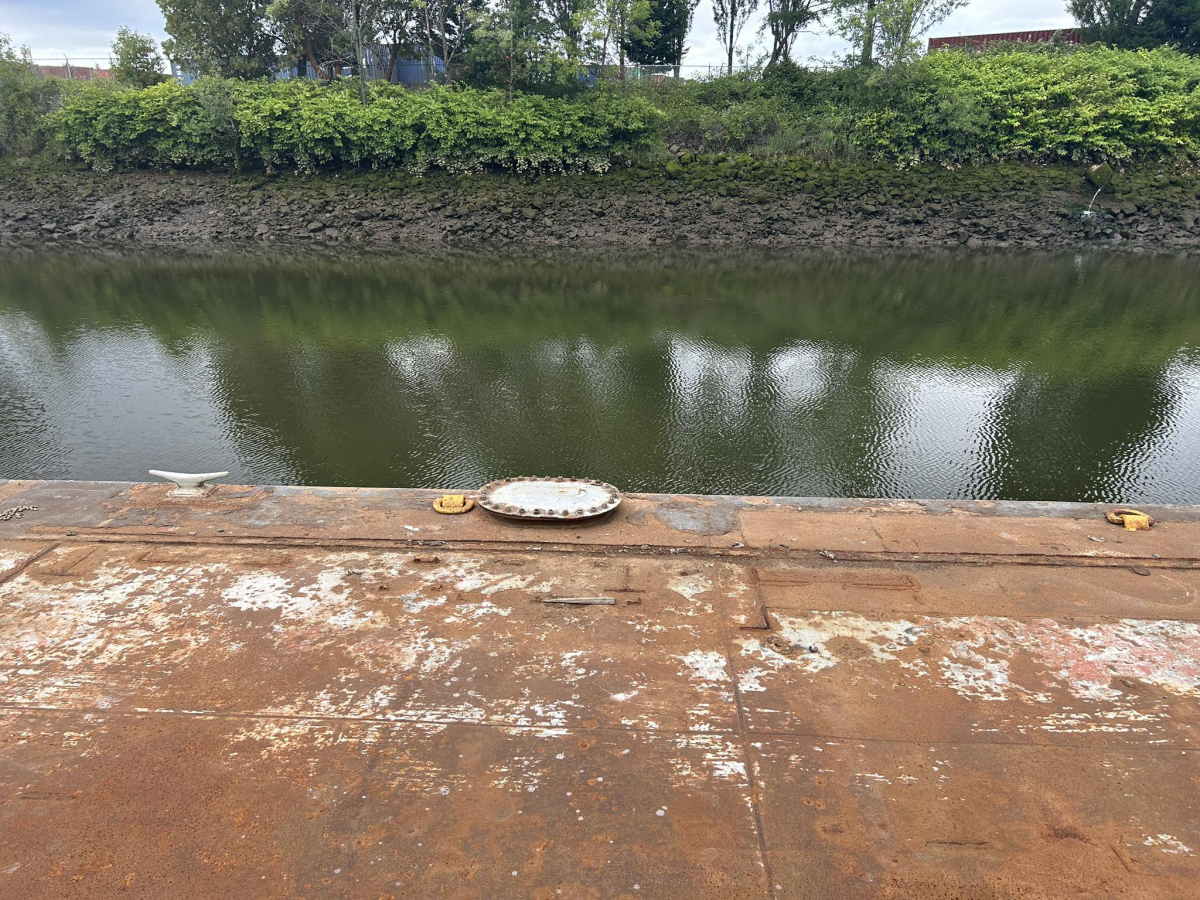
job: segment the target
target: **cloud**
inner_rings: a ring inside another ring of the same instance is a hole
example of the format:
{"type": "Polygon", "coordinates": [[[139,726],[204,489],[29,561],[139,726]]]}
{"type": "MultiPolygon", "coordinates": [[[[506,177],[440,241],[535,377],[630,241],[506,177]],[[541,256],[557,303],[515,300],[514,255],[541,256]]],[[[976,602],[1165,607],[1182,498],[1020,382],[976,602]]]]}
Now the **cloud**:
{"type": "Polygon", "coordinates": [[[74,62],[106,61],[117,29],[122,25],[150,34],[159,41],[166,37],[162,15],[154,0],[39,0],[39,2],[0,2],[0,30],[8,34],[17,46],[28,45],[36,59],[60,62],[65,54],[74,62]]]}

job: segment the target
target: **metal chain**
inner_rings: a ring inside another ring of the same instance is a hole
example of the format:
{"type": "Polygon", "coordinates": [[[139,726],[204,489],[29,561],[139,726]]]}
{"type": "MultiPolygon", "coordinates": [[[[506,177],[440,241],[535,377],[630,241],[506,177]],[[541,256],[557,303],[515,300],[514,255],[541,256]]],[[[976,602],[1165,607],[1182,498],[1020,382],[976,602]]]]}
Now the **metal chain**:
{"type": "Polygon", "coordinates": [[[9,521],[15,518],[20,518],[24,512],[37,510],[37,506],[16,506],[8,509],[0,513],[0,522],[4,522],[9,521]]]}

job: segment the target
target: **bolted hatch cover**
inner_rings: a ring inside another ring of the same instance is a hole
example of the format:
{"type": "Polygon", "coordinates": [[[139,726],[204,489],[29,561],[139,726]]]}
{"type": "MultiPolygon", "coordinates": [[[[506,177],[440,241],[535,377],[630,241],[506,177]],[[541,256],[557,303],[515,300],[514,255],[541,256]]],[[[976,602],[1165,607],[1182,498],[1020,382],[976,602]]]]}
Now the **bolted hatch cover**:
{"type": "Polygon", "coordinates": [[[596,480],[568,478],[521,477],[494,481],[487,484],[480,491],[479,502],[482,507],[495,514],[522,519],[549,520],[576,520],[604,514],[616,508],[621,501],[621,493],[612,485],[596,480]]]}

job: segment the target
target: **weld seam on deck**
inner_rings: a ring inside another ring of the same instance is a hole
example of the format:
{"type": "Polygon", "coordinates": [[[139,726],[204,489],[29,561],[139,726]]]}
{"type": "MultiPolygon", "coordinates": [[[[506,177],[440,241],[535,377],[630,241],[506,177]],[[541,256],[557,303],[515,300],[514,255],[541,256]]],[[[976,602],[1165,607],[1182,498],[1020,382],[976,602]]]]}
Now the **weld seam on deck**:
{"type": "MultiPolygon", "coordinates": [[[[1138,615],[1089,613],[1074,611],[1031,613],[1019,614],[967,612],[921,608],[917,609],[900,605],[875,605],[869,613],[845,606],[837,608],[816,608],[767,604],[766,613],[778,612],[793,615],[801,614],[830,615],[850,613],[868,618],[881,619],[886,615],[908,616],[941,619],[972,618],[999,619],[1030,622],[1049,620],[1068,620],[1072,623],[1101,624],[1115,620],[1128,621],[1200,623],[1200,611],[1191,615],[1162,615],[1148,614],[1138,615]]],[[[770,631],[774,626],[745,625],[738,627],[740,631],[770,631]]]]}
{"type": "Polygon", "coordinates": [[[1003,554],[959,553],[950,551],[918,554],[896,551],[840,553],[831,561],[817,550],[745,552],[706,547],[683,547],[664,545],[647,549],[626,544],[557,544],[533,542],[518,546],[508,541],[499,542],[473,541],[468,539],[427,541],[398,538],[339,538],[257,537],[249,536],[212,538],[134,533],[96,534],[35,531],[24,535],[0,536],[0,540],[11,541],[118,544],[122,543],[203,547],[244,546],[289,549],[366,550],[525,553],[617,555],[655,559],[672,556],[716,558],[731,561],[777,560],[784,562],[814,563],[820,566],[855,564],[969,565],[974,566],[1007,565],[1090,568],[1128,568],[1135,565],[1153,569],[1200,570],[1200,557],[1096,557],[1087,555],[1003,554]]]}
{"type": "Polygon", "coordinates": [[[750,751],[746,721],[741,695],[738,672],[735,665],[732,641],[726,641],[725,649],[736,713],[737,736],[741,750],[747,783],[750,791],[750,804],[757,837],[761,863],[766,881],[766,897],[775,897],[774,879],[770,863],[764,825],[760,805],[760,785],[757,771],[750,751]]]}
{"type": "MultiPolygon", "coordinates": [[[[650,729],[627,726],[602,725],[592,728],[575,725],[518,725],[492,722],[340,716],[202,712],[182,710],[117,710],[94,707],[44,707],[0,702],[0,711],[22,714],[76,715],[102,719],[109,717],[174,716],[222,721],[275,721],[378,725],[485,728],[520,731],[561,733],[570,736],[595,733],[629,734],[663,738],[713,736],[731,738],[740,736],[735,729],[650,729]]],[[[983,740],[951,737],[926,739],[851,736],[781,730],[760,730],[748,726],[745,737],[782,738],[820,740],[842,744],[882,744],[920,746],[942,745],[1073,751],[1145,752],[1150,751],[1188,753],[1200,751],[1200,745],[1156,743],[1117,744],[1111,742],[1120,733],[1098,733],[1103,744],[983,740]]]]}
{"type": "Polygon", "coordinates": [[[59,543],[53,543],[27,557],[11,569],[0,575],[0,587],[17,578],[23,573],[34,563],[53,550],[58,548],[59,543]]]}

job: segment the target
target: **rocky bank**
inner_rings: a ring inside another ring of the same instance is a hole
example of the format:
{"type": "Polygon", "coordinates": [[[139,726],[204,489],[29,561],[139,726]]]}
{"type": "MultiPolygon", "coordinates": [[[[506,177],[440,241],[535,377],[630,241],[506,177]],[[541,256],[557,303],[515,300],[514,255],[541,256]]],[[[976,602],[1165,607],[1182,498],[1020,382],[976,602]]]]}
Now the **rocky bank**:
{"type": "Polygon", "coordinates": [[[453,247],[479,249],[518,246],[576,249],[688,245],[726,250],[837,247],[968,247],[1075,249],[1100,246],[1178,252],[1200,252],[1200,175],[1177,172],[1121,172],[1095,200],[1094,215],[1084,216],[1094,191],[1080,169],[1003,165],[954,170],[919,168],[904,170],[794,160],[765,162],[749,158],[695,158],[681,151],[665,161],[594,175],[412,175],[398,171],[329,173],[314,177],[143,171],[111,173],[12,162],[0,169],[0,248],[66,245],[116,246],[137,249],[295,251],[453,247]]]}

